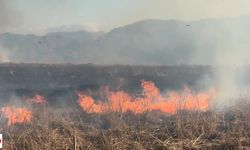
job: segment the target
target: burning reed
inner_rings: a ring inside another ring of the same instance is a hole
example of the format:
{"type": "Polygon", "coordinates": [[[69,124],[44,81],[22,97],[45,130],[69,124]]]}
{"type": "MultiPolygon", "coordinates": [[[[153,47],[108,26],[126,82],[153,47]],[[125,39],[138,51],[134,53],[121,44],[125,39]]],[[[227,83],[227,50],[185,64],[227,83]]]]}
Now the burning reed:
{"type": "MultiPolygon", "coordinates": [[[[187,87],[185,87],[183,92],[172,91],[164,95],[161,94],[160,91],[152,81],[148,81],[142,80],[141,83],[142,91],[140,96],[135,97],[123,91],[115,91],[117,92],[109,91],[106,92],[107,100],[106,102],[103,100],[98,103],[90,96],[84,94],[80,92],[76,92],[79,98],[77,102],[82,108],[85,112],[90,113],[98,113],[121,112],[119,113],[131,112],[135,114],[141,114],[146,112],[159,111],[163,113],[170,114],[176,114],[177,110],[189,110],[193,111],[197,110],[202,111],[208,110],[209,107],[215,95],[215,92],[211,90],[209,91],[195,94],[187,87]]],[[[31,122],[32,115],[31,111],[25,108],[18,108],[14,106],[6,106],[1,109],[5,116],[8,120],[8,127],[17,123],[27,123],[31,122]]],[[[36,95],[31,98],[27,98],[23,101],[29,104],[41,105],[45,105],[47,103],[46,98],[40,95],[36,95]]]]}
{"type": "Polygon", "coordinates": [[[195,94],[187,87],[185,87],[183,92],[179,93],[175,91],[170,92],[165,95],[161,95],[159,90],[152,81],[148,81],[142,80],[141,85],[142,89],[142,93],[139,97],[135,97],[123,91],[116,91],[118,92],[109,91],[107,95],[107,103],[103,99],[98,103],[90,96],[79,92],[77,93],[79,97],[78,101],[79,105],[83,108],[83,110],[89,113],[96,113],[119,112],[126,112],[130,111],[136,114],[151,111],[159,111],[170,114],[175,114],[178,109],[191,110],[199,110],[203,111],[208,109],[216,93],[212,90],[205,92],[195,94]]]}
{"type": "Polygon", "coordinates": [[[248,123],[250,120],[249,116],[250,112],[245,105],[241,105],[224,112],[217,112],[209,107],[212,102],[215,95],[214,91],[210,91],[198,93],[194,93],[186,86],[182,92],[172,91],[162,95],[160,91],[152,81],[141,81],[142,93],[138,96],[134,96],[123,91],[107,91],[107,101],[96,101],[89,95],[77,92],[79,108],[63,109],[51,107],[43,96],[35,96],[24,100],[28,107],[26,108],[21,108],[14,106],[6,106],[1,109],[2,113],[8,120],[7,126],[1,129],[4,134],[5,143],[4,146],[7,149],[108,149],[191,149],[235,149],[250,146],[249,142],[250,138],[248,130],[250,127],[248,123]],[[39,108],[45,108],[44,112],[39,108]]]}
{"type": "Polygon", "coordinates": [[[1,110],[6,118],[8,119],[8,126],[14,125],[15,124],[30,123],[31,121],[32,116],[32,112],[29,110],[25,108],[18,108],[14,106],[8,106],[1,108],[1,110]]]}

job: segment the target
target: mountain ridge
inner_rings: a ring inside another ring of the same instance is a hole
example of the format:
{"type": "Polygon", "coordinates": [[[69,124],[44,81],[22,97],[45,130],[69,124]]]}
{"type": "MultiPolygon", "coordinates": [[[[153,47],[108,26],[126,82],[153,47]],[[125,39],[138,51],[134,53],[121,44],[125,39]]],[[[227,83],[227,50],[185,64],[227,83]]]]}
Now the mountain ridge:
{"type": "Polygon", "coordinates": [[[250,48],[249,42],[250,40],[248,27],[250,26],[250,17],[241,17],[237,18],[209,19],[194,21],[166,20],[151,19],[143,20],[120,27],[115,28],[109,32],[89,32],[85,31],[63,32],[52,32],[42,36],[29,34],[25,35],[6,33],[0,35],[0,41],[11,62],[44,63],[84,63],[107,64],[151,64],[155,65],[174,64],[212,64],[218,52],[223,46],[223,50],[227,51],[226,45],[227,43],[229,48],[233,41],[232,47],[236,49],[241,48],[246,49],[250,48]]]}

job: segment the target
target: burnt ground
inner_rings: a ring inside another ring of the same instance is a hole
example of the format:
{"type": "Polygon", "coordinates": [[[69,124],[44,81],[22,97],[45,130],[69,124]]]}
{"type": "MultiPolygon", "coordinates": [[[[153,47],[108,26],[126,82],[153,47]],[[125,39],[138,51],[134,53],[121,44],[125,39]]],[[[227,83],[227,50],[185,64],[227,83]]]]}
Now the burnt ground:
{"type": "Polygon", "coordinates": [[[97,91],[100,87],[108,85],[113,90],[123,90],[134,93],[139,92],[141,79],[153,81],[160,90],[177,90],[183,88],[184,85],[188,85],[193,89],[199,90],[209,86],[208,81],[212,80],[213,76],[211,71],[211,67],[207,66],[187,66],[183,65],[175,66],[136,66],[116,65],[104,66],[89,64],[82,65],[62,64],[53,65],[43,64],[0,64],[0,98],[5,101],[10,99],[10,97],[14,97],[31,96],[35,94],[40,94],[46,97],[50,103],[56,103],[66,99],[69,100],[76,99],[75,92],[88,90],[97,91]]]}

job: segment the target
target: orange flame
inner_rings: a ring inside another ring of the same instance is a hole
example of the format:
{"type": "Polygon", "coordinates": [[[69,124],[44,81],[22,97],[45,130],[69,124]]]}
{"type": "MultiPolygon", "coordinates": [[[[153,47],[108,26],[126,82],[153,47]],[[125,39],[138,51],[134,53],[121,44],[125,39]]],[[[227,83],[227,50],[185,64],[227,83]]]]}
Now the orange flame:
{"type": "Polygon", "coordinates": [[[46,97],[44,97],[40,95],[36,95],[32,98],[28,98],[27,101],[32,103],[39,104],[46,104],[47,102],[45,98],[46,97]]]}
{"type": "Polygon", "coordinates": [[[12,107],[8,106],[4,107],[2,107],[1,110],[5,116],[8,120],[8,126],[10,126],[16,124],[28,123],[31,122],[32,114],[32,112],[24,108],[17,108],[13,106],[12,107]]]}
{"type": "Polygon", "coordinates": [[[178,109],[193,110],[207,110],[215,94],[213,90],[207,92],[195,94],[191,92],[191,90],[187,87],[185,88],[183,93],[179,93],[174,91],[168,93],[164,96],[160,94],[160,90],[156,87],[154,83],[150,81],[146,81],[142,80],[141,86],[142,88],[142,92],[140,97],[133,98],[132,96],[127,93],[123,91],[114,92],[110,92],[108,96],[108,101],[105,103],[95,103],[95,100],[91,96],[80,93],[77,93],[79,97],[78,102],[81,107],[85,111],[89,113],[94,113],[117,112],[125,112],[130,111],[136,114],[140,113],[144,113],[144,112],[157,110],[166,113],[175,114],[178,109]]]}
{"type": "Polygon", "coordinates": [[[78,101],[79,105],[87,111],[90,112],[102,112],[103,108],[102,109],[103,105],[101,105],[95,104],[94,99],[92,97],[78,93],[80,101],[78,101]]]}

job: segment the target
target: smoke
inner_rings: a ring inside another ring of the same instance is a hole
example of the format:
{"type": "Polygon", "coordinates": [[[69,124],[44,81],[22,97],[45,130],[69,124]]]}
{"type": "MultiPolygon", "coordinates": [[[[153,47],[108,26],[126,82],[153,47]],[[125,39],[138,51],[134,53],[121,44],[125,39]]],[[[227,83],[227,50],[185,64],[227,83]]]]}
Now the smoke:
{"type": "Polygon", "coordinates": [[[19,20],[21,16],[18,15],[21,14],[17,12],[17,10],[12,7],[14,3],[14,1],[12,0],[0,0],[0,33],[6,32],[7,31],[12,27],[19,25],[20,25],[20,20],[19,20]]]}
{"type": "Polygon", "coordinates": [[[8,49],[5,48],[1,46],[1,42],[0,44],[0,62],[4,63],[9,62],[10,62],[9,54],[8,49]]]}
{"type": "MultiPolygon", "coordinates": [[[[214,84],[218,92],[218,104],[233,103],[246,87],[244,78],[242,78],[246,72],[245,66],[250,63],[249,40],[250,42],[249,33],[250,18],[233,18],[208,21],[204,20],[193,22],[186,22],[182,23],[176,22],[166,22],[163,26],[161,21],[151,24],[150,21],[136,24],[122,30],[117,29],[109,33],[97,42],[97,46],[92,47],[87,45],[88,40],[83,48],[79,45],[78,49],[87,49],[76,55],[68,56],[68,51],[72,51],[72,47],[77,47],[77,45],[58,46],[59,52],[58,54],[54,48],[48,48],[57,46],[52,45],[58,41],[52,42],[51,46],[40,39],[34,42],[35,44],[28,48],[24,46],[30,45],[26,43],[14,46],[19,48],[23,46],[22,50],[24,56],[23,60],[32,60],[38,58],[40,59],[43,54],[45,49],[51,50],[52,54],[46,55],[45,61],[58,59],[65,61],[67,57],[70,62],[73,57],[77,60],[87,60],[89,62],[93,61],[117,63],[131,62],[133,64],[176,64],[179,60],[183,60],[186,64],[190,55],[190,63],[195,63],[208,62],[205,64],[212,64],[219,66],[215,71],[216,79],[214,84]],[[29,51],[23,52],[27,49],[36,49],[38,56],[31,55],[29,51]],[[164,35],[173,35],[175,36],[168,38],[164,35]],[[32,58],[27,58],[27,54],[30,54],[32,58]],[[168,24],[169,30],[165,29],[168,24]],[[186,24],[190,23],[190,26],[186,26],[186,24]],[[93,51],[89,52],[90,47],[93,51]],[[69,50],[64,47],[70,47],[69,50]],[[166,50],[170,50],[169,54],[166,50]],[[95,49],[98,54],[95,54],[95,49]],[[83,59],[82,56],[87,56],[83,59]],[[103,52],[105,52],[105,58],[104,56],[103,52]],[[191,52],[195,49],[194,53],[191,52]],[[63,47],[65,52],[63,53],[63,47]]],[[[218,6],[217,1],[213,0],[212,2],[202,1],[198,3],[200,6],[207,5],[205,12],[208,16],[202,16],[202,18],[207,17],[225,16],[229,14],[230,10],[239,11],[236,7],[245,6],[250,6],[239,2],[230,2],[229,8],[221,9],[227,1],[220,2],[218,6]],[[211,6],[217,6],[215,10],[211,6]],[[213,15],[209,16],[212,13],[213,15]]],[[[0,0],[0,33],[8,31],[10,27],[16,24],[15,12],[11,6],[12,0],[0,0]]],[[[147,14],[147,16],[154,18],[160,14],[181,14],[174,17],[188,19],[184,14],[191,16],[200,15],[193,18],[199,18],[205,13],[199,13],[196,11],[184,11],[180,1],[172,3],[174,5],[161,5],[165,11],[167,6],[175,9],[167,9],[170,13],[147,14]]],[[[10,51],[0,44],[0,62],[6,62],[10,61],[10,51]]],[[[197,5],[197,1],[188,2],[190,10],[195,10],[193,5],[197,5]]],[[[22,58],[22,54],[15,53],[17,59],[22,58]]],[[[156,6],[152,9],[157,10],[158,5],[156,6]]],[[[199,7],[202,11],[205,7],[199,7]]],[[[156,11],[146,11],[147,13],[156,11]]],[[[161,18],[171,18],[166,16],[161,18]]],[[[60,43],[68,43],[64,41],[60,43]]],[[[134,16],[129,14],[129,17],[134,16]]],[[[250,10],[246,8],[244,10],[250,10]]],[[[123,19],[124,17],[119,17],[123,19]]]]}
{"type": "MultiPolygon", "coordinates": [[[[12,8],[11,6],[12,0],[0,0],[0,34],[8,31],[9,28],[14,25],[16,21],[15,12],[12,8]]],[[[9,50],[5,48],[1,42],[0,43],[0,63],[3,62],[8,62],[9,60],[9,50]]]]}
{"type": "Polygon", "coordinates": [[[249,50],[250,46],[248,42],[250,38],[248,37],[249,33],[249,29],[248,28],[249,22],[247,18],[235,21],[233,19],[229,22],[225,21],[222,26],[225,30],[221,33],[224,35],[217,39],[218,41],[215,46],[215,53],[213,63],[218,67],[215,71],[216,80],[215,81],[215,85],[217,88],[218,93],[216,102],[219,107],[230,106],[236,104],[238,100],[242,99],[242,96],[248,96],[243,92],[247,90],[246,78],[243,78],[247,72],[246,71],[247,67],[249,64],[249,58],[250,54],[249,50]]]}

